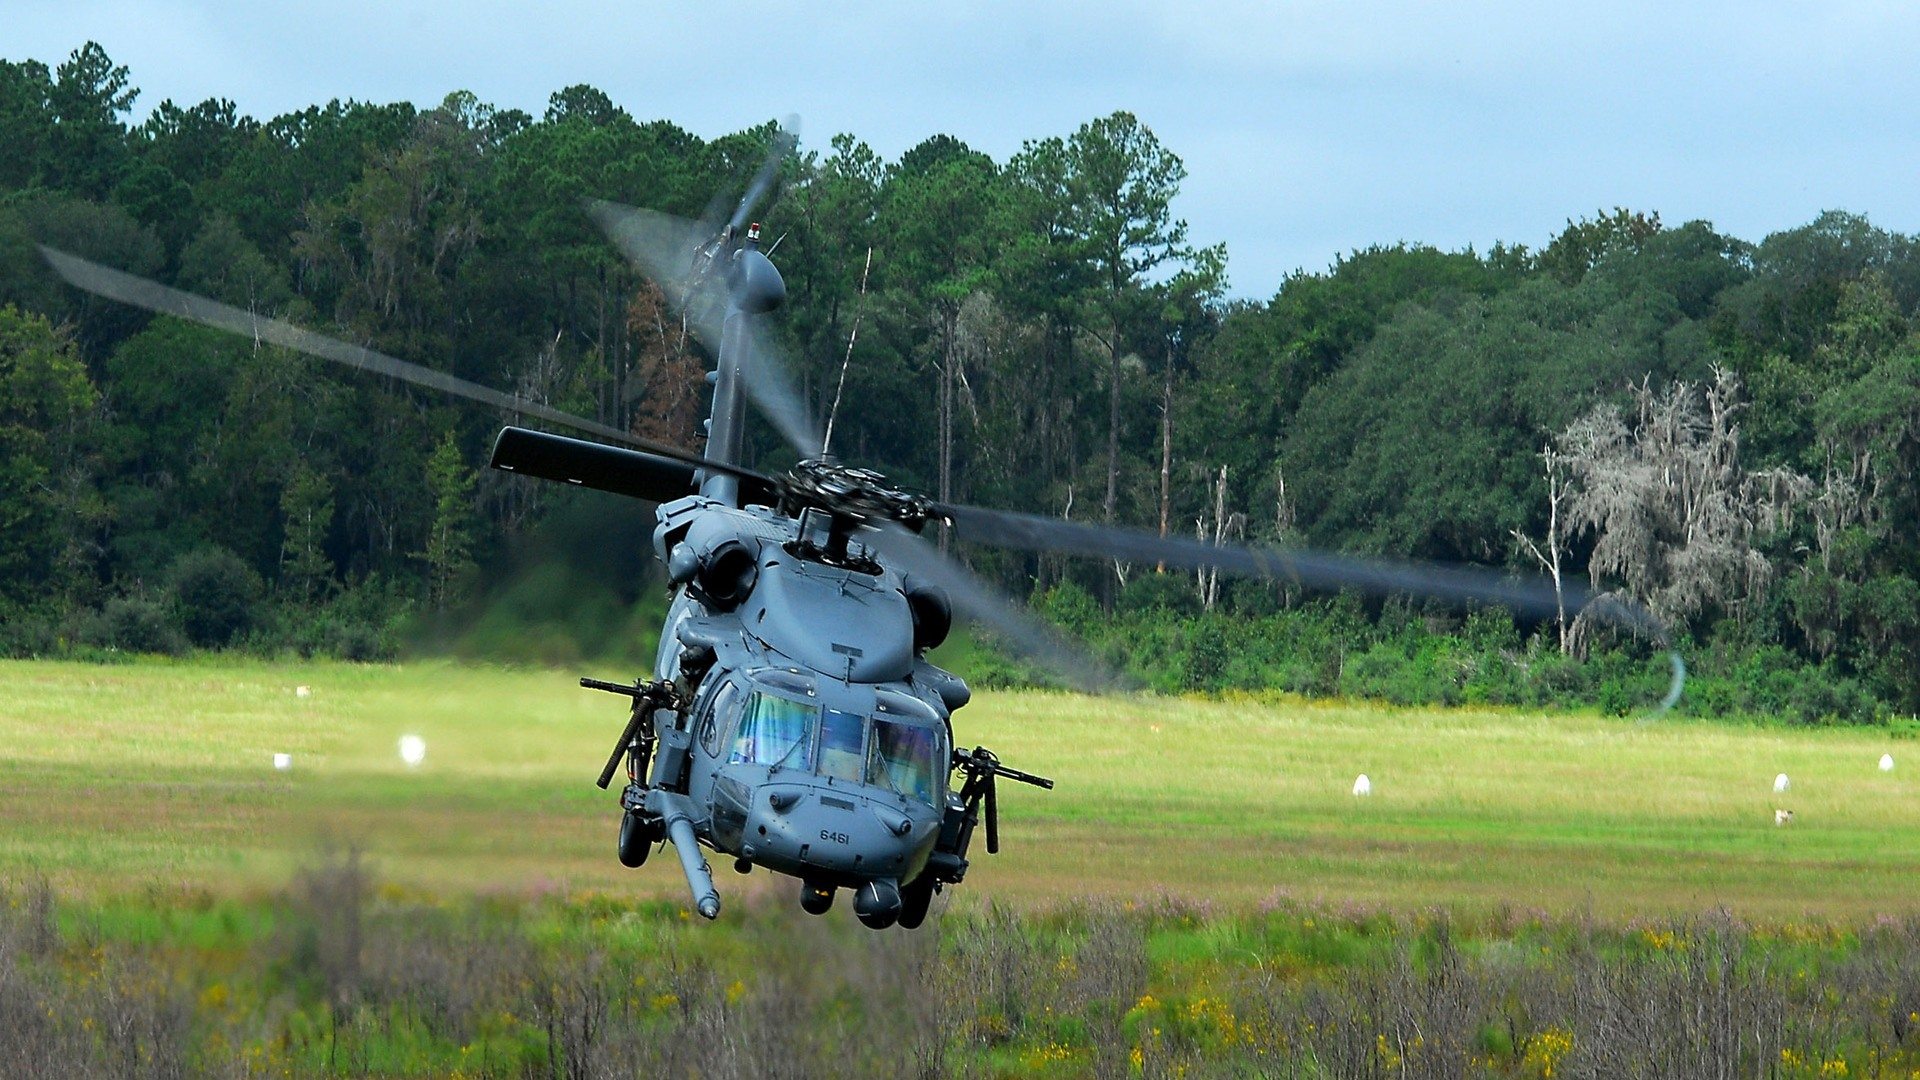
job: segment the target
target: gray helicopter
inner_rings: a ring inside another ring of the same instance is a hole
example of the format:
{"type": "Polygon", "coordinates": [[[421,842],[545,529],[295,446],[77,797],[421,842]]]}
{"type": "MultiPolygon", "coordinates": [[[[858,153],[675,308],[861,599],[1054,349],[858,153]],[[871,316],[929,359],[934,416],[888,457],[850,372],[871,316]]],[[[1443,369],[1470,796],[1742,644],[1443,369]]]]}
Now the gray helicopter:
{"type": "MultiPolygon", "coordinates": [[[[987,748],[959,749],[951,718],[971,697],[965,681],[928,661],[958,611],[1087,690],[1125,685],[918,535],[937,521],[968,542],[1272,578],[1307,588],[1425,596],[1460,604],[1495,604],[1536,619],[1581,610],[1664,644],[1658,621],[1631,603],[1473,568],[1370,560],[1307,551],[1209,543],[930,500],[830,457],[763,324],[785,299],[785,286],[751,218],[794,143],[785,130],[728,220],[698,223],[596,200],[586,212],[659,287],[715,359],[705,453],[694,453],[43,247],[44,258],[71,284],[99,295],[446,392],[596,437],[597,442],[509,425],[497,436],[491,468],[658,503],[652,548],[666,568],[671,601],[651,679],[626,684],[581,678],[581,686],[630,697],[629,717],[597,781],[604,790],[625,765],[616,853],[625,866],[641,867],[657,845],[673,845],[697,912],[712,920],[722,906],[703,848],[730,856],[742,874],[756,866],[800,879],[802,908],[821,915],[846,888],[860,922],[875,929],[921,926],[934,894],[965,880],[974,832],[984,823],[986,851],[998,851],[997,780],[1051,788],[1053,781],[1003,765],[987,748]],[[759,472],[742,464],[747,401],[751,400],[802,459],[783,476],[759,472]]],[[[1667,707],[1678,699],[1685,668],[1675,653],[1667,707]]]]}

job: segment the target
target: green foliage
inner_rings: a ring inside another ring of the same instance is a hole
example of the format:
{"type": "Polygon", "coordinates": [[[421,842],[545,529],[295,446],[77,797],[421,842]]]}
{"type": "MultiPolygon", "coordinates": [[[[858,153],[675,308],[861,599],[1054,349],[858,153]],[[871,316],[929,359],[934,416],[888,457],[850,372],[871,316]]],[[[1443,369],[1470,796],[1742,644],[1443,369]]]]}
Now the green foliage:
{"type": "MultiPolygon", "coordinates": [[[[1140,600],[1169,586],[1126,591],[1135,601],[1105,616],[1084,589],[1057,587],[1040,600],[1040,611],[1088,640],[1101,655],[1160,692],[1284,692],[1310,698],[1350,697],[1406,706],[1477,705],[1570,709],[1595,708],[1607,715],[1648,715],[1668,691],[1672,673],[1667,655],[1629,641],[1603,643],[1582,660],[1564,656],[1555,647],[1551,625],[1522,629],[1502,610],[1477,610],[1465,617],[1391,606],[1369,618],[1350,596],[1260,615],[1182,612],[1140,600]]],[[[1814,663],[1777,644],[1743,643],[1729,630],[1710,648],[1676,642],[1689,670],[1679,715],[1788,721],[1803,724],[1883,724],[1906,707],[1892,692],[1896,682],[1852,676],[1832,663],[1814,663]]]]}
{"type": "Polygon", "coordinates": [[[132,653],[175,655],[186,651],[188,642],[181,628],[177,606],[164,600],[146,596],[134,595],[113,598],[107,601],[96,616],[92,617],[82,629],[81,636],[86,643],[109,649],[132,653]]]}
{"type": "Polygon", "coordinates": [[[1673,361],[1661,344],[1672,320],[1645,295],[1621,294],[1601,279],[1570,287],[1539,278],[1485,301],[1467,300],[1451,310],[1406,306],[1351,361],[1307,394],[1286,445],[1285,461],[1300,515],[1320,545],[1447,560],[1499,563],[1509,548],[1508,534],[1533,520],[1540,497],[1536,455],[1548,432],[1557,432],[1576,417],[1580,405],[1648,374],[1660,381],[1673,361]]]}
{"type": "Polygon", "coordinates": [[[1570,285],[1576,283],[1603,261],[1625,257],[1637,252],[1662,229],[1658,213],[1648,215],[1617,207],[1612,213],[1572,223],[1542,251],[1537,260],[1538,268],[1570,285]]]}
{"type": "MultiPolygon", "coordinates": [[[[1778,655],[1747,687],[1699,688],[1718,711],[1843,718],[1920,710],[1920,242],[1840,211],[1751,243],[1625,208],[1574,221],[1545,248],[1447,252],[1415,244],[1370,247],[1289,277],[1266,302],[1223,303],[1226,251],[1191,240],[1177,209],[1186,166],[1137,116],[1118,110],[1059,135],[1034,137],[1003,163],[940,134],[888,162],[852,133],[783,161],[760,213],[791,292],[777,329],[808,402],[824,414],[848,369],[834,451],[943,498],[1190,533],[1225,524],[1247,539],[1528,570],[1513,536],[1544,536],[1548,505],[1537,452],[1573,419],[1637,386],[1738,371],[1749,399],[1738,415],[1742,469],[1791,468],[1817,485],[1753,553],[1756,585],[1731,622],[1710,605],[1680,632],[1713,657],[1778,655]]],[[[217,546],[273,588],[251,617],[202,626],[190,605],[177,613],[193,642],[390,656],[404,636],[499,657],[637,655],[645,612],[632,566],[616,593],[543,606],[533,580],[573,597],[584,563],[522,550],[566,501],[466,466],[501,417],[68,290],[41,262],[41,242],[622,427],[692,439],[697,364],[659,299],[578,209],[586,196],[696,217],[759,163],[777,130],[772,123],[705,140],[665,120],[644,121],[591,85],[558,89],[539,119],[456,91],[433,107],[336,101],[258,120],[223,99],[160,105],[133,127],[134,75],[90,42],[60,62],[0,61],[0,387],[0,650],[58,650],[62,629],[113,624],[157,642],[147,598],[181,559],[217,546]]],[[[1525,631],[1483,633],[1458,617],[1326,602],[1257,583],[1223,582],[1209,612],[1186,576],[998,551],[974,554],[974,568],[1165,690],[1267,687],[1408,701],[1523,702],[1638,707],[1659,666],[1607,648],[1584,662],[1558,656],[1525,631]]],[[[774,468],[792,455],[761,426],[747,440],[751,458],[774,468]]],[[[1590,533],[1563,546],[1568,577],[1592,577],[1590,533]]],[[[1034,678],[1020,663],[982,657],[987,681],[1034,678]]]]}
{"type": "Polygon", "coordinates": [[[453,652],[464,657],[568,666],[587,660],[618,663],[638,669],[650,666],[666,609],[664,603],[654,597],[629,605],[581,571],[557,561],[534,565],[492,592],[471,624],[454,639],[453,652]]]}
{"type": "Polygon", "coordinates": [[[87,528],[98,520],[97,500],[90,491],[85,443],[97,394],[69,339],[55,331],[44,318],[8,306],[0,307],[0,611],[33,607],[68,596],[82,583],[87,528]]]}
{"type": "Polygon", "coordinates": [[[327,657],[366,662],[392,660],[399,654],[404,636],[404,623],[412,611],[412,601],[404,589],[385,578],[371,577],[343,589],[315,607],[283,605],[276,610],[278,624],[264,645],[288,648],[305,657],[327,657]]]}
{"type": "Polygon", "coordinates": [[[430,603],[437,608],[443,608],[456,597],[462,579],[473,571],[471,534],[473,473],[466,465],[453,433],[449,430],[427,462],[427,485],[436,505],[422,557],[429,569],[428,594],[430,603]]]}
{"type": "Polygon", "coordinates": [[[1186,574],[1170,573],[1152,573],[1137,576],[1128,581],[1116,598],[1116,611],[1125,614],[1135,614],[1160,610],[1183,616],[1197,615],[1201,606],[1201,600],[1193,581],[1186,574]]]}
{"type": "Polygon", "coordinates": [[[264,592],[260,577],[246,562],[225,548],[204,547],[190,550],[174,560],[167,573],[168,589],[179,614],[181,627],[192,642],[203,647],[221,647],[231,643],[254,626],[264,592]]]}
{"type": "Polygon", "coordinates": [[[91,199],[104,199],[121,179],[129,153],[125,142],[126,128],[121,117],[130,111],[139,91],[131,87],[128,67],[114,64],[99,44],[89,41],[58,66],[46,98],[54,123],[44,162],[49,187],[64,188],[91,199]]]}
{"type": "Polygon", "coordinates": [[[326,550],[326,541],[334,516],[333,487],[328,477],[298,462],[282,490],[279,506],[284,536],[281,563],[281,586],[292,598],[304,600],[323,595],[333,584],[333,566],[326,550]]]}

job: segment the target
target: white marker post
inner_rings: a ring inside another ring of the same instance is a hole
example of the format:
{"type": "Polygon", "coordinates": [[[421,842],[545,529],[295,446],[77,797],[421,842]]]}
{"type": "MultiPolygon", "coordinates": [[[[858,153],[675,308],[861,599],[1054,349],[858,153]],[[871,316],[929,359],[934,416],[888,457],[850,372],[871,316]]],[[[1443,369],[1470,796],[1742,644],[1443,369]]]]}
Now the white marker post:
{"type": "Polygon", "coordinates": [[[424,740],[416,735],[409,734],[401,737],[399,741],[399,754],[404,763],[410,768],[416,768],[423,762],[426,752],[424,740]]]}

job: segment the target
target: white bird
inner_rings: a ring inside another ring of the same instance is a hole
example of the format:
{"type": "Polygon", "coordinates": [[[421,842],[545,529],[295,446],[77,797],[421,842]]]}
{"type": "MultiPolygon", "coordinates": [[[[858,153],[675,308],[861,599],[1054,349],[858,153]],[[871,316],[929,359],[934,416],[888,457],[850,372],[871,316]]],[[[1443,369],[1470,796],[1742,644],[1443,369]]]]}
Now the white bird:
{"type": "Polygon", "coordinates": [[[1784,793],[1790,790],[1791,784],[1788,774],[1782,773],[1776,776],[1773,786],[1774,793],[1784,793]]]}
{"type": "Polygon", "coordinates": [[[283,771],[290,770],[292,763],[292,755],[288,753],[273,753],[273,766],[276,770],[283,771]]]}
{"type": "Polygon", "coordinates": [[[1894,760],[1891,753],[1881,755],[1878,766],[1880,771],[1885,772],[1891,772],[1894,767],[1894,760]]]}
{"type": "Polygon", "coordinates": [[[311,688],[306,685],[300,685],[295,688],[296,697],[301,698],[306,698],[311,696],[311,688]]]}
{"type": "Polygon", "coordinates": [[[1780,809],[1775,809],[1775,822],[1776,826],[1784,826],[1790,824],[1794,818],[1794,812],[1790,810],[1780,809]]]}
{"type": "Polygon", "coordinates": [[[1363,773],[1358,776],[1353,785],[1352,795],[1362,797],[1371,795],[1371,782],[1368,776],[1363,773]]]}
{"type": "Polygon", "coordinates": [[[417,735],[409,734],[401,737],[399,741],[399,755],[408,767],[418,767],[423,761],[427,750],[423,739],[417,735]]]}

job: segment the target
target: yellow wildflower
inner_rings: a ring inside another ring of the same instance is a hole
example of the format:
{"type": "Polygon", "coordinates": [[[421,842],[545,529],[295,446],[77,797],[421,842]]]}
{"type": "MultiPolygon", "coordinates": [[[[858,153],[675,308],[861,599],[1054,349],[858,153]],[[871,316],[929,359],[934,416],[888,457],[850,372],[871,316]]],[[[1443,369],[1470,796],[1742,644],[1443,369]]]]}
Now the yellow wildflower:
{"type": "Polygon", "coordinates": [[[1523,1065],[1545,1080],[1551,1080],[1559,1064],[1573,1048],[1574,1040],[1571,1031],[1558,1027],[1551,1027],[1536,1034],[1527,1041],[1523,1065]]]}

